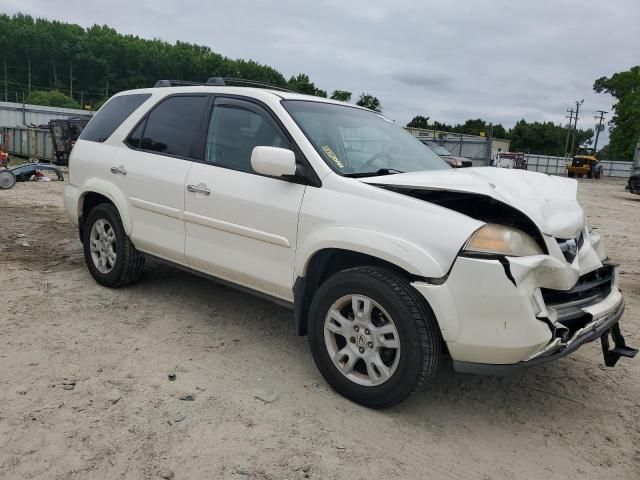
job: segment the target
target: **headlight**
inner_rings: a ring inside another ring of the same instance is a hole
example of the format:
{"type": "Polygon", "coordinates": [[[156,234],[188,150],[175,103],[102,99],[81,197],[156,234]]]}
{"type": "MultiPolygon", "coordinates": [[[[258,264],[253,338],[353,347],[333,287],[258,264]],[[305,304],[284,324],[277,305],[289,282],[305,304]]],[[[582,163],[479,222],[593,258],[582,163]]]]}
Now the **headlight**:
{"type": "Polygon", "coordinates": [[[478,253],[495,254],[511,256],[525,256],[543,254],[544,252],[541,248],[531,236],[520,230],[506,226],[494,224],[486,224],[475,232],[467,242],[464,247],[464,251],[478,253]]]}

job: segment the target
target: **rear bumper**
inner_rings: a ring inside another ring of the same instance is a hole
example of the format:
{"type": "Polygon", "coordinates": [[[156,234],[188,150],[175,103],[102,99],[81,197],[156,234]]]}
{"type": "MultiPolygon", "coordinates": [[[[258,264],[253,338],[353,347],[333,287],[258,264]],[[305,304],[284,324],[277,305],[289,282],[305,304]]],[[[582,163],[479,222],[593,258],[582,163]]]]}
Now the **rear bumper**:
{"type": "Polygon", "coordinates": [[[65,209],[68,217],[77,226],[79,222],[78,213],[78,209],[80,193],[80,189],[74,185],[68,184],[65,187],[63,195],[65,209]]]}

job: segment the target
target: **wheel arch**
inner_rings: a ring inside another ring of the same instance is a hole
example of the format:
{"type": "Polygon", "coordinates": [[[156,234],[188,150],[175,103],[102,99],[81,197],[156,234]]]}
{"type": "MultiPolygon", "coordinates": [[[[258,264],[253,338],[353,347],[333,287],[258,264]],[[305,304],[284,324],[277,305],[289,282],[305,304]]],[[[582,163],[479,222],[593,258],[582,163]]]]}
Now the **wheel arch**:
{"type": "Polygon", "coordinates": [[[427,278],[407,269],[402,265],[381,257],[352,248],[325,247],[315,250],[306,261],[304,268],[297,277],[293,287],[294,301],[294,313],[296,333],[302,336],[307,335],[308,317],[309,308],[315,293],[322,283],[332,275],[344,270],[360,266],[374,266],[384,268],[400,275],[410,281],[420,280],[425,281],[427,278]]]}
{"type": "Polygon", "coordinates": [[[130,237],[132,229],[132,224],[127,205],[128,205],[124,196],[116,187],[109,183],[100,180],[96,180],[85,185],[82,192],[78,197],[77,213],[80,236],[82,241],[84,221],[91,210],[101,203],[109,203],[113,204],[121,218],[125,232],[130,237]]]}

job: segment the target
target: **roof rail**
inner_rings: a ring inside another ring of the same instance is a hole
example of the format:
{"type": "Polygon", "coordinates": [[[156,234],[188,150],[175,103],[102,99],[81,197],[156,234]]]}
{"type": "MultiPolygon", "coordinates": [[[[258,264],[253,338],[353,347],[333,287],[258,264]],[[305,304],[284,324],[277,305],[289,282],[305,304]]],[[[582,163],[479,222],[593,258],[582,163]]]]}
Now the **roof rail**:
{"type": "Polygon", "coordinates": [[[154,88],[162,87],[185,86],[226,86],[233,84],[252,87],[263,88],[294,93],[299,93],[294,90],[262,82],[237,78],[210,77],[205,83],[181,80],[159,80],[154,84],[154,88]]]}
{"type": "MultiPolygon", "coordinates": [[[[224,81],[224,84],[228,84],[233,83],[246,86],[271,89],[280,91],[284,91],[292,93],[300,93],[290,89],[279,86],[272,85],[264,82],[249,80],[238,78],[226,78],[219,79],[224,81]]],[[[211,78],[216,78],[215,76],[211,78]]]]}
{"type": "Polygon", "coordinates": [[[201,86],[205,85],[204,83],[196,82],[181,80],[159,80],[154,84],[154,88],[162,87],[183,86],[201,86]]]}

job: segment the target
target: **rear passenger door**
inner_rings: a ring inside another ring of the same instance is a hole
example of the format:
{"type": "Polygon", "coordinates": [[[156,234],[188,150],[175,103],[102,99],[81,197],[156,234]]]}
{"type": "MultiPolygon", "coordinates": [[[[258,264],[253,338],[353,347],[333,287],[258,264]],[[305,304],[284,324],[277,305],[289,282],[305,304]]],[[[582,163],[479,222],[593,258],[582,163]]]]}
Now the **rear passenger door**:
{"type": "Polygon", "coordinates": [[[185,251],[189,265],[193,268],[288,301],[292,300],[293,269],[298,219],[305,186],[285,179],[260,175],[252,170],[250,161],[253,148],[257,146],[270,146],[292,148],[291,142],[271,112],[259,103],[238,98],[216,97],[207,133],[204,162],[194,163],[188,174],[184,216],[186,231],[185,251]]]}
{"type": "Polygon", "coordinates": [[[129,203],[133,227],[131,238],[138,249],[186,266],[186,260],[184,251],[185,229],[183,220],[185,179],[193,160],[201,160],[203,156],[203,133],[206,129],[205,113],[209,106],[210,96],[206,94],[179,94],[165,97],[141,120],[125,142],[129,148],[123,148],[114,160],[115,174],[129,203]]]}

